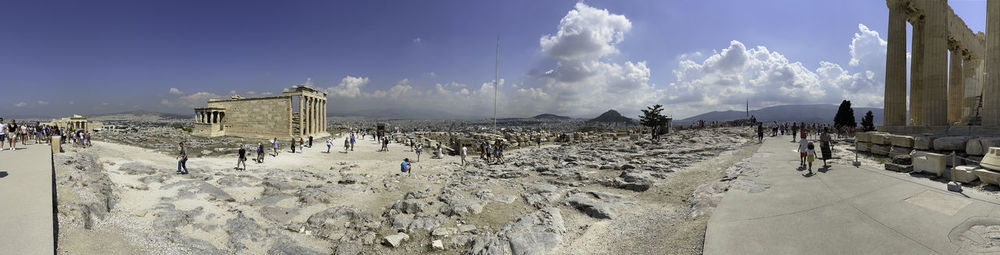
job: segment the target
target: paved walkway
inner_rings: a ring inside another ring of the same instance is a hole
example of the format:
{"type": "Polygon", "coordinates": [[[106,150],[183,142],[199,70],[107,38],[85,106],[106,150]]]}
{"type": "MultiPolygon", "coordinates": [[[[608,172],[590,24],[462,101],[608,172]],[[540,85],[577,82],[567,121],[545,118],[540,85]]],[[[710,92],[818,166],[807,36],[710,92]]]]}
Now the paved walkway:
{"type": "Polygon", "coordinates": [[[707,229],[704,254],[950,254],[1000,251],[987,245],[991,240],[1000,247],[1000,195],[966,188],[965,194],[946,191],[946,184],[928,179],[879,169],[881,164],[870,164],[857,167],[852,165],[853,155],[841,155],[850,159],[836,160],[827,172],[816,172],[822,161],[814,162],[814,176],[804,176],[806,171],[798,171],[798,156],[793,150],[798,146],[784,137],[767,139],[750,161],[756,166],[761,167],[761,175],[757,177],[740,177],[772,186],[763,192],[749,193],[742,191],[729,191],[711,217],[707,229]]]}
{"type": "Polygon", "coordinates": [[[0,254],[54,254],[54,241],[51,168],[51,158],[50,148],[46,145],[18,145],[19,150],[13,151],[8,150],[0,151],[0,248],[0,254]]]}

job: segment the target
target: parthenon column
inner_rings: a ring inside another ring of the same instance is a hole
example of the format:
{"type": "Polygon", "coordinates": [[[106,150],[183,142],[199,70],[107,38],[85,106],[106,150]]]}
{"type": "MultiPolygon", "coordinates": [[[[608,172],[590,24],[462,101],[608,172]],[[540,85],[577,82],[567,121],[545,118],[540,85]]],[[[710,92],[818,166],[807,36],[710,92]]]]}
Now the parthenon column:
{"type": "Polygon", "coordinates": [[[982,78],[983,61],[980,57],[968,56],[968,57],[963,65],[964,68],[965,94],[963,116],[965,123],[969,122],[968,118],[975,116],[976,111],[979,102],[978,97],[982,92],[983,76],[982,78]]]}
{"type": "Polygon", "coordinates": [[[314,133],[316,129],[316,99],[311,97],[310,98],[310,134],[314,133]]]}
{"type": "Polygon", "coordinates": [[[327,110],[326,101],[328,101],[324,98],[322,101],[321,110],[322,108],[322,115],[321,120],[322,118],[321,128],[320,132],[326,132],[326,128],[327,124],[326,120],[327,116],[327,110]]]}
{"type": "Polygon", "coordinates": [[[924,59],[923,58],[924,47],[923,40],[924,28],[925,24],[922,17],[917,17],[911,22],[912,27],[910,75],[909,125],[922,125],[922,102],[924,85],[922,72],[924,59]]]}
{"type": "Polygon", "coordinates": [[[1000,2],[995,1],[987,1],[986,48],[985,67],[983,71],[985,74],[985,81],[983,84],[983,100],[982,121],[984,126],[996,127],[1000,126],[1000,2]]]}
{"type": "Polygon", "coordinates": [[[953,125],[962,121],[963,104],[965,93],[964,70],[962,65],[964,61],[964,57],[959,47],[955,47],[950,50],[950,65],[948,91],[948,124],[953,125]]]}
{"type": "Polygon", "coordinates": [[[906,126],[906,69],[906,14],[905,6],[896,1],[887,1],[889,10],[888,31],[888,38],[886,68],[884,103],[884,126],[906,126]]]}
{"type": "Polygon", "coordinates": [[[924,91],[922,101],[923,112],[922,121],[924,126],[948,126],[947,111],[947,82],[948,62],[947,13],[948,7],[946,1],[925,1],[925,14],[924,46],[922,75],[924,84],[924,91]]]}

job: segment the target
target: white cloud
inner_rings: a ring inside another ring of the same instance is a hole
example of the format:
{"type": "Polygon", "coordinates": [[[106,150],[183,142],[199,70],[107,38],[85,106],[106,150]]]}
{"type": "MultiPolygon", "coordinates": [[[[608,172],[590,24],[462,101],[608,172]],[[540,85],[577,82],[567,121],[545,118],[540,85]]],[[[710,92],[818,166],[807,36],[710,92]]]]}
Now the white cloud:
{"type": "Polygon", "coordinates": [[[807,69],[802,63],[790,60],[783,55],[762,46],[748,48],[740,41],[732,41],[729,46],[699,61],[696,54],[688,54],[681,57],[675,70],[676,81],[671,83],[667,91],[669,105],[683,115],[691,115],[703,112],[707,109],[742,109],[747,99],[756,107],[762,107],[786,104],[806,104],[837,103],[843,100],[852,100],[852,105],[878,107],[882,105],[884,85],[885,43],[876,32],[860,24],[859,31],[850,45],[851,67],[857,70],[849,70],[837,64],[824,61],[814,70],[807,69]]]}
{"type": "Polygon", "coordinates": [[[366,77],[356,77],[348,76],[344,77],[338,85],[334,87],[327,88],[328,96],[333,97],[340,97],[355,98],[362,95],[361,88],[369,83],[369,79],[366,77]]]}
{"type": "Polygon", "coordinates": [[[209,92],[199,92],[184,96],[180,96],[175,100],[162,99],[160,103],[163,105],[171,107],[189,108],[204,107],[209,99],[222,99],[223,97],[213,93],[209,92]]]}
{"type": "Polygon", "coordinates": [[[574,10],[569,11],[560,21],[559,28],[555,35],[548,35],[541,37],[540,42],[542,53],[551,57],[561,60],[593,60],[611,54],[617,53],[618,49],[614,45],[621,42],[624,38],[624,33],[631,29],[631,23],[624,15],[611,14],[605,9],[598,9],[588,6],[581,2],[577,2],[574,10]]]}
{"type": "Polygon", "coordinates": [[[412,40],[412,41],[417,44],[420,44],[422,41],[423,40],[419,37],[417,37],[412,40]]]}
{"type": "Polygon", "coordinates": [[[176,88],[170,88],[169,91],[170,94],[175,95],[182,95],[183,93],[184,92],[176,88]]]}
{"type": "Polygon", "coordinates": [[[19,102],[13,105],[16,107],[22,107],[27,106],[27,103],[23,102],[19,102]]]}
{"type": "Polygon", "coordinates": [[[40,105],[48,105],[49,103],[49,102],[41,100],[38,100],[36,103],[40,105]]]}

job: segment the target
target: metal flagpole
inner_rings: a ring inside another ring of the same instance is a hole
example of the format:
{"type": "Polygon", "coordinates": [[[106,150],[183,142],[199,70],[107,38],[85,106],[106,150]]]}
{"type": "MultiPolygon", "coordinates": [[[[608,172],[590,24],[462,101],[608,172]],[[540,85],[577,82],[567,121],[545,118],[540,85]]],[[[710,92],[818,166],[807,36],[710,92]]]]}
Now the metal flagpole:
{"type": "Polygon", "coordinates": [[[495,84],[494,89],[495,87],[494,106],[494,111],[493,115],[494,121],[494,131],[498,134],[500,133],[499,132],[497,128],[497,120],[496,116],[497,112],[497,98],[499,83],[498,77],[498,73],[499,67],[498,68],[499,58],[499,35],[497,38],[496,50],[495,71],[495,84]]]}

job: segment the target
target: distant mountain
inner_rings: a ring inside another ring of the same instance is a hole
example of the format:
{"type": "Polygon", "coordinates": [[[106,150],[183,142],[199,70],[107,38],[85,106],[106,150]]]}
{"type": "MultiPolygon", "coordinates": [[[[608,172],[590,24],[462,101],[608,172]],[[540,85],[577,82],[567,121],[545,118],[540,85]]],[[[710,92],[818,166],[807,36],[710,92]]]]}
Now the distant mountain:
{"type": "Polygon", "coordinates": [[[553,114],[540,114],[533,117],[531,118],[536,119],[571,119],[570,117],[557,115],[553,114]]]}
{"type": "MultiPolygon", "coordinates": [[[[819,123],[832,123],[840,105],[828,104],[818,104],[816,105],[786,105],[769,107],[750,111],[749,114],[758,120],[764,122],[796,122],[819,123]]],[[[674,124],[683,125],[695,123],[699,120],[705,120],[706,122],[735,120],[747,118],[745,111],[713,111],[673,122],[674,124]]],[[[875,125],[881,125],[883,118],[883,111],[881,108],[859,107],[854,107],[854,113],[857,123],[860,124],[861,119],[867,111],[872,111],[874,118],[875,125]]]]}
{"type": "Polygon", "coordinates": [[[618,112],[612,109],[608,111],[593,119],[587,121],[587,122],[608,123],[634,123],[635,120],[625,117],[618,112]]]}
{"type": "Polygon", "coordinates": [[[135,120],[152,121],[175,120],[193,118],[193,113],[190,115],[177,114],[165,113],[141,110],[137,110],[133,111],[121,112],[116,113],[85,115],[90,120],[104,121],[109,120],[135,120]]]}

